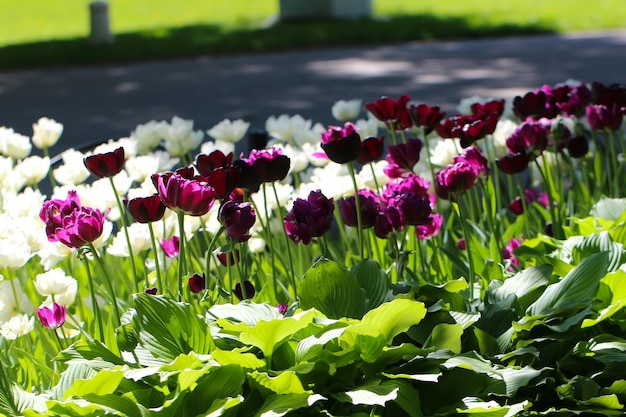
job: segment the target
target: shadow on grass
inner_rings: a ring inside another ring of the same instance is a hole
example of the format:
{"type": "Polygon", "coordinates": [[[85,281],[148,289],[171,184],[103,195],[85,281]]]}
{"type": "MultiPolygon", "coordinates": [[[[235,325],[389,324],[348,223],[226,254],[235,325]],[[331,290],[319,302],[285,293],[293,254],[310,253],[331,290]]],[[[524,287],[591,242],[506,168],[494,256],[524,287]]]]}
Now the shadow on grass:
{"type": "Polygon", "coordinates": [[[92,46],[84,38],[46,41],[0,47],[0,69],[129,62],[206,55],[218,55],[273,51],[282,51],[337,46],[371,45],[421,40],[425,41],[438,40],[469,39],[554,33],[549,27],[534,24],[524,25],[506,24],[473,26],[466,19],[455,17],[443,18],[428,14],[415,16],[398,16],[385,19],[368,19],[355,21],[335,20],[317,20],[293,22],[280,22],[266,28],[247,30],[225,31],[217,25],[197,25],[138,32],[116,34],[114,44],[107,46],[92,46]]]}

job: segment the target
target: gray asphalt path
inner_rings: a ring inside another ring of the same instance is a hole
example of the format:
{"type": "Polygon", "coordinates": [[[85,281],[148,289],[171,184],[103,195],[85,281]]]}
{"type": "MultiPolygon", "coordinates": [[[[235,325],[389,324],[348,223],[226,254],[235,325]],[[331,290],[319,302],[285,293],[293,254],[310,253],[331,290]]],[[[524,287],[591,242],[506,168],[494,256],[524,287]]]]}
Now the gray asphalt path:
{"type": "Polygon", "coordinates": [[[509,98],[545,84],[555,84],[571,78],[586,82],[626,83],[626,29],[606,32],[451,42],[410,43],[401,45],[334,49],[218,57],[205,57],[134,64],[27,70],[0,73],[0,123],[28,136],[32,133],[32,123],[42,116],[53,118],[66,125],[62,140],[52,151],[57,152],[63,148],[127,136],[136,125],[151,120],[169,120],[175,115],[195,121],[195,128],[206,130],[224,118],[243,118],[250,122],[252,128],[262,128],[269,115],[296,114],[326,124],[333,122],[329,107],[338,99],[362,98],[366,103],[383,95],[394,96],[409,94],[414,101],[440,106],[453,113],[460,99],[474,95],[509,98]]]}

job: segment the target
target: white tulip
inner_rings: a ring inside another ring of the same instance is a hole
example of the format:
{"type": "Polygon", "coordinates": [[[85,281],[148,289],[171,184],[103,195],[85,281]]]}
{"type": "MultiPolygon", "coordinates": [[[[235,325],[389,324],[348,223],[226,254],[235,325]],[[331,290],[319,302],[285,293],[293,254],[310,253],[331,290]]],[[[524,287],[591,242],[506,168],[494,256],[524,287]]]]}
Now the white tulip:
{"type": "Polygon", "coordinates": [[[63,124],[59,123],[52,119],[41,117],[33,126],[33,130],[32,141],[34,146],[40,149],[49,148],[57,143],[63,131],[63,124]]]}

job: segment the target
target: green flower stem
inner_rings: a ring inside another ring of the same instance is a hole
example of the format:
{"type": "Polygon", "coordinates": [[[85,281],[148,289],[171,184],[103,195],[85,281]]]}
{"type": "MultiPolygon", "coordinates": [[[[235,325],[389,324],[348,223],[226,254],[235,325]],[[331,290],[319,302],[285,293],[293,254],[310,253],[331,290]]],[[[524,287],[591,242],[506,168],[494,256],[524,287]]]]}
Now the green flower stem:
{"type": "MultiPolygon", "coordinates": [[[[139,292],[139,281],[135,263],[134,256],[131,244],[127,225],[125,212],[124,208],[122,204],[112,177],[108,177],[109,181],[113,191],[120,214],[120,221],[121,221],[128,249],[131,266],[131,269],[133,274],[134,284],[139,292]]],[[[148,287],[149,285],[148,279],[146,275],[146,283],[148,287]]]]}
{"type": "Polygon", "coordinates": [[[116,320],[115,327],[119,326],[121,322],[119,308],[117,302],[117,298],[109,275],[104,263],[91,242],[87,245],[93,254],[100,268],[103,275],[104,280],[110,295],[113,306],[114,313],[116,320]]]}
{"type": "Polygon", "coordinates": [[[178,223],[180,238],[179,244],[178,275],[178,301],[182,301],[183,293],[183,278],[186,273],[186,246],[184,228],[184,212],[177,212],[178,218],[178,223]]]}
{"type": "Polygon", "coordinates": [[[555,207],[555,199],[554,194],[555,190],[554,185],[549,171],[549,167],[546,156],[542,154],[543,163],[546,173],[542,168],[537,160],[535,161],[537,165],[545,186],[547,190],[549,201],[549,208],[551,215],[553,228],[554,238],[562,240],[564,237],[559,212],[560,208],[555,207]]]}
{"type": "Polygon", "coordinates": [[[356,179],[353,162],[349,162],[347,165],[352,181],[355,192],[355,207],[357,218],[357,236],[359,251],[360,259],[364,259],[364,251],[362,233],[362,216],[361,211],[359,191],[357,186],[356,179]]]}
{"type": "MultiPolygon", "coordinates": [[[[52,191],[57,186],[56,179],[55,181],[53,174],[51,166],[48,170],[48,177],[51,185],[52,191]]],[[[42,151],[43,151],[44,158],[45,157],[50,158],[49,152],[49,148],[48,147],[44,147],[42,151]]]]}
{"type": "Polygon", "coordinates": [[[380,196],[381,189],[377,179],[373,163],[371,162],[367,165],[369,165],[372,175],[373,180],[375,185],[376,191],[378,196],[380,196]]]}
{"type": "MultiPolygon", "coordinates": [[[[287,233],[286,229],[283,224],[281,228],[284,236],[289,263],[290,275],[293,287],[294,295],[294,299],[298,298],[296,283],[296,279],[293,260],[292,255],[290,248],[290,240],[287,233]]],[[[276,187],[274,182],[272,182],[272,186],[274,195],[278,210],[280,219],[284,219],[285,214],[281,205],[279,199],[276,187]]]]}
{"type": "Polygon", "coordinates": [[[247,292],[245,285],[245,275],[242,264],[243,264],[243,245],[238,242],[233,242],[233,250],[235,254],[236,252],[237,246],[241,247],[240,252],[240,259],[236,263],[238,275],[238,280],[241,288],[242,296],[242,301],[249,298],[247,292]]]}
{"type": "Polygon", "coordinates": [[[151,223],[148,223],[148,227],[151,240],[151,244],[154,256],[156,276],[157,278],[157,283],[160,290],[165,294],[165,287],[163,283],[162,277],[159,264],[158,255],[155,237],[152,225],[151,223]]]}
{"type": "MultiPolygon", "coordinates": [[[[225,229],[222,225],[220,228],[211,240],[208,246],[206,257],[206,278],[210,277],[210,266],[213,253],[213,249],[218,239],[225,230],[225,229]]],[[[205,297],[208,293],[208,285],[205,291],[205,297]]]]}
{"type": "MultiPolygon", "coordinates": [[[[431,156],[429,143],[427,138],[426,129],[424,126],[422,129],[424,139],[423,142],[425,147],[428,166],[430,171],[431,177],[431,182],[433,185],[436,178],[434,170],[434,167],[431,161],[431,156]]],[[[436,210],[439,214],[441,211],[439,199],[440,198],[436,198],[435,205],[436,210]]]]}
{"type": "MultiPolygon", "coordinates": [[[[278,300],[278,289],[277,280],[278,282],[277,274],[275,254],[273,247],[273,237],[271,232],[270,221],[270,217],[267,202],[267,195],[266,186],[263,182],[262,186],[264,205],[264,212],[266,216],[265,224],[263,224],[262,216],[257,216],[260,222],[266,238],[266,243],[268,244],[270,252],[270,262],[272,271],[272,275],[274,295],[275,300],[278,300]]],[[[253,199],[250,199],[255,208],[255,212],[259,213],[259,211],[254,202],[253,199]]]]}
{"type": "Polygon", "coordinates": [[[528,212],[529,207],[526,199],[526,195],[522,186],[521,181],[518,176],[518,180],[516,181],[518,192],[520,197],[523,210],[523,214],[525,217],[526,221],[523,222],[526,236],[528,238],[531,236],[529,220],[530,219],[530,215],[528,212]]]}
{"type": "Polygon", "coordinates": [[[104,335],[103,324],[100,310],[97,301],[95,293],[95,288],[92,275],[90,269],[89,264],[85,256],[85,263],[88,280],[89,283],[90,295],[94,316],[98,325],[99,333],[101,342],[104,342],[104,335]]]}
{"type": "MultiPolygon", "coordinates": [[[[601,150],[600,144],[594,130],[591,130],[590,134],[596,153],[596,155],[592,162],[593,166],[593,170],[596,182],[596,188],[600,191],[600,195],[604,194],[602,164],[603,163],[597,163],[594,161],[602,161],[606,156],[601,150]]],[[[610,174],[607,180],[611,181],[610,174]]]]}
{"type": "Polygon", "coordinates": [[[463,198],[462,195],[459,199],[458,203],[453,203],[458,215],[461,222],[463,234],[465,240],[466,250],[468,258],[468,268],[469,292],[470,306],[474,299],[474,293],[475,271],[472,257],[471,244],[471,236],[470,231],[468,225],[468,221],[464,212],[466,207],[461,207],[466,205],[461,203],[463,198]]]}
{"type": "Polygon", "coordinates": [[[492,234],[493,234],[498,252],[498,260],[501,264],[502,260],[502,239],[500,231],[498,225],[498,217],[496,211],[496,216],[492,215],[494,207],[492,206],[491,195],[492,195],[491,190],[488,190],[481,180],[480,185],[483,192],[483,199],[487,222],[492,234]]]}
{"type": "MultiPolygon", "coordinates": [[[[613,175],[614,179],[620,178],[620,172],[618,155],[618,151],[616,146],[615,139],[613,132],[607,129],[606,132],[608,142],[610,147],[611,156],[610,161],[612,162],[613,170],[613,175]]],[[[611,196],[615,198],[619,197],[619,184],[617,180],[613,182],[612,196],[611,196]]],[[[611,175],[611,173],[608,174],[611,175]]]]}
{"type": "Polygon", "coordinates": [[[393,145],[397,145],[397,139],[395,127],[393,122],[389,122],[387,125],[387,127],[392,139],[392,143],[393,145]]]}

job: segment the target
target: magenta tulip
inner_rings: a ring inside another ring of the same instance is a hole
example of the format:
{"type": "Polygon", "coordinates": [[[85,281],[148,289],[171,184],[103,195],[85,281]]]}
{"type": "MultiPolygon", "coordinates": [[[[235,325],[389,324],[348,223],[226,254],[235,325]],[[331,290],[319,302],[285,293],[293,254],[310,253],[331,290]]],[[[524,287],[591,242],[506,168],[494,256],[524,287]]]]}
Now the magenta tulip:
{"type": "Polygon", "coordinates": [[[66,307],[53,302],[52,310],[46,306],[36,309],[36,312],[40,321],[44,327],[51,329],[55,329],[63,325],[65,321],[66,317],[66,307]]]}

